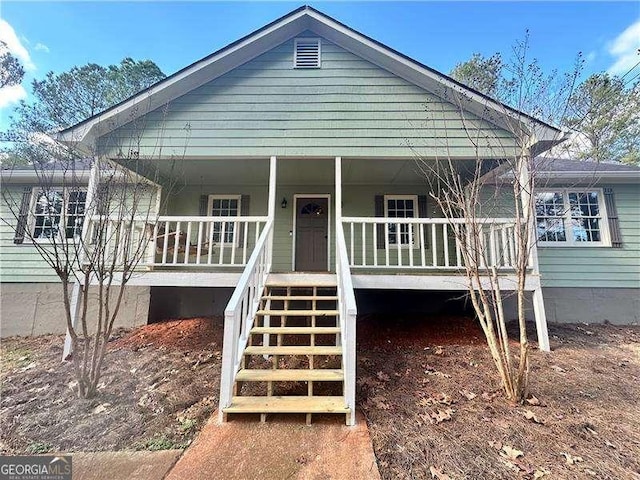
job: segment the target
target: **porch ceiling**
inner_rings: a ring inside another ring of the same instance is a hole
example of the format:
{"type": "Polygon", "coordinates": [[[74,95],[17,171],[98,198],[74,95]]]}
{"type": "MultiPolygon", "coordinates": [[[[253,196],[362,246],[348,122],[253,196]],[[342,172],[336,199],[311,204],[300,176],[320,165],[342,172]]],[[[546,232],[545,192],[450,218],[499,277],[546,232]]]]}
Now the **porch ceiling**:
{"type": "MultiPolygon", "coordinates": [[[[216,159],[174,159],[121,161],[122,164],[154,181],[158,179],[165,184],[172,179],[180,184],[193,185],[268,185],[269,173],[269,159],[259,159],[237,158],[228,160],[216,159]]],[[[342,180],[344,185],[423,185],[427,182],[424,175],[415,159],[384,159],[352,158],[342,160],[342,180]]],[[[277,168],[277,185],[334,185],[335,167],[334,159],[303,158],[299,159],[278,159],[277,168]]],[[[474,162],[459,160],[461,173],[473,168],[474,162]]]]}
{"type": "Polygon", "coordinates": [[[180,184],[193,185],[269,185],[269,159],[232,159],[228,160],[210,159],[163,159],[154,161],[144,160],[122,162],[125,166],[151,179],[161,176],[161,183],[165,184],[172,179],[180,184]]]}
{"type": "Polygon", "coordinates": [[[425,180],[419,171],[415,159],[392,160],[348,159],[343,161],[343,183],[353,185],[384,184],[394,185],[397,184],[424,184],[425,180]]]}

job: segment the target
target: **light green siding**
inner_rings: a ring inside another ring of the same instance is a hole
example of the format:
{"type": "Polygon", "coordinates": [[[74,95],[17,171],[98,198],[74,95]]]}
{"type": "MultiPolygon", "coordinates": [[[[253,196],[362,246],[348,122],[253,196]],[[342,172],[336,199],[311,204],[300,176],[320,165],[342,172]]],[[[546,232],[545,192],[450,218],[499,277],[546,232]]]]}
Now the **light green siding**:
{"type": "Polygon", "coordinates": [[[599,247],[542,247],[538,248],[543,287],[603,287],[640,288],[640,185],[618,185],[612,185],[618,214],[623,244],[623,248],[599,247]]]}
{"type": "Polygon", "coordinates": [[[26,237],[22,244],[14,244],[13,240],[17,221],[14,214],[18,212],[21,201],[23,189],[26,185],[2,184],[3,193],[0,203],[0,282],[57,282],[58,278],[52,268],[47,264],[31,242],[26,237]]]}
{"type": "Polygon", "coordinates": [[[461,114],[458,107],[323,39],[322,46],[322,69],[296,69],[292,67],[293,39],[171,102],[166,109],[159,109],[118,129],[101,140],[102,149],[112,155],[135,150],[144,155],[229,156],[405,156],[444,154],[475,158],[476,153],[463,128],[466,124],[473,137],[482,138],[483,144],[492,145],[494,149],[481,152],[486,156],[505,157],[505,150],[515,142],[509,133],[469,113],[461,114]]]}
{"type": "MultiPolygon", "coordinates": [[[[19,210],[23,189],[27,187],[35,187],[35,185],[2,184],[3,194],[0,200],[0,282],[55,282],[60,281],[50,265],[46,263],[41,254],[26,236],[22,244],[14,244],[15,228],[17,224],[16,214],[19,210]]],[[[116,210],[122,202],[124,215],[128,215],[135,202],[138,214],[144,216],[149,214],[153,215],[155,208],[155,190],[148,186],[140,184],[135,187],[135,194],[132,186],[126,187],[113,185],[109,204],[112,208],[112,213],[117,214],[116,210]]],[[[30,219],[27,228],[34,228],[30,219]]]]}

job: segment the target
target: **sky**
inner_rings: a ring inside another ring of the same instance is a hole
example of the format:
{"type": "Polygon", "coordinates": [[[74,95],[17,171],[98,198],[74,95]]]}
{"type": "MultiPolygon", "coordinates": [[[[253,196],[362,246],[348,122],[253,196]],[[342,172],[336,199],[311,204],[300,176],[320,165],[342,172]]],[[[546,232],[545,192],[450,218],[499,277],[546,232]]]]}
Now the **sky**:
{"type": "MultiPolygon", "coordinates": [[[[601,71],[622,75],[640,60],[640,1],[617,2],[571,1],[518,2],[514,1],[475,2],[347,2],[336,1],[307,3],[333,18],[445,74],[476,52],[489,56],[497,51],[509,56],[510,47],[529,30],[532,56],[537,58],[546,70],[570,71],[579,51],[585,58],[584,76],[601,71]]],[[[158,1],[118,2],[96,1],[39,2],[0,0],[0,38],[23,64],[27,73],[22,85],[0,90],[0,132],[6,129],[9,116],[18,99],[29,99],[30,81],[43,78],[49,70],[58,73],[90,62],[105,65],[118,63],[125,57],[154,60],[165,74],[170,74],[251,32],[302,5],[289,2],[178,2],[158,1]]]]}

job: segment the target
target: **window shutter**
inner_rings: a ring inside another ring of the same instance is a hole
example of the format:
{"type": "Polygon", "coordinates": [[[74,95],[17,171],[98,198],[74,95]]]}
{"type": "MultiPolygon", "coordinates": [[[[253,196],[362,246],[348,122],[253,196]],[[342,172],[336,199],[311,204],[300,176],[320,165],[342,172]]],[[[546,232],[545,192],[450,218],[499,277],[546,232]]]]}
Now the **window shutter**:
{"type": "Polygon", "coordinates": [[[418,195],[418,217],[423,218],[427,218],[428,216],[427,203],[427,196],[425,195],[418,195]]]}
{"type": "MultiPolygon", "coordinates": [[[[248,216],[250,211],[250,195],[241,195],[240,204],[240,216],[248,216]]],[[[245,227],[241,222],[238,226],[239,230],[238,238],[238,242],[241,247],[244,243],[244,239],[245,227]]]]}
{"type": "Polygon", "coordinates": [[[611,236],[612,248],[622,248],[623,244],[619,224],[619,220],[614,198],[613,190],[610,186],[603,189],[605,205],[607,211],[609,231],[611,236]]]}
{"type": "Polygon", "coordinates": [[[29,208],[31,199],[32,187],[24,187],[23,189],[21,201],[20,208],[18,215],[16,228],[13,242],[16,244],[22,244],[24,241],[25,234],[27,226],[29,213],[29,208]]]}
{"type": "Polygon", "coordinates": [[[320,38],[299,38],[294,40],[294,68],[320,68],[320,38]]]}
{"type": "Polygon", "coordinates": [[[202,216],[207,216],[210,212],[207,211],[208,207],[208,196],[206,195],[201,195],[199,198],[199,215],[202,216]]]}
{"type": "MultiPolygon", "coordinates": [[[[374,200],[374,213],[375,217],[384,217],[384,195],[375,195],[374,200]]],[[[384,228],[384,224],[376,224],[376,231],[377,245],[379,249],[384,248],[385,242],[384,228]]]]}

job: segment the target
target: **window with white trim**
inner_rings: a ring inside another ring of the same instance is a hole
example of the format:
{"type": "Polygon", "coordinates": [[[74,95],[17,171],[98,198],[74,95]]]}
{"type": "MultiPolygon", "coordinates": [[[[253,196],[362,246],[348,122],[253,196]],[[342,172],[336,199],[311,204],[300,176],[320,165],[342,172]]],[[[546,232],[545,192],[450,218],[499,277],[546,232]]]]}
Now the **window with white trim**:
{"type": "Polygon", "coordinates": [[[30,214],[32,232],[34,240],[50,240],[64,235],[65,239],[79,238],[81,234],[84,220],[87,189],[73,188],[50,188],[42,189],[37,187],[33,189],[30,214]]]}
{"type": "Polygon", "coordinates": [[[603,194],[601,189],[578,190],[559,189],[538,192],[535,196],[536,222],[536,230],[537,240],[543,245],[599,246],[608,245],[609,237],[603,194]]]}
{"type": "MultiPolygon", "coordinates": [[[[385,217],[390,218],[418,218],[417,205],[417,195],[384,195],[385,217]]],[[[415,244],[413,236],[410,237],[410,228],[408,224],[402,224],[398,225],[391,223],[388,228],[388,240],[389,244],[397,245],[399,237],[400,245],[410,246],[415,244]]],[[[415,228],[412,230],[415,232],[415,228]]]]}
{"type": "MultiPolygon", "coordinates": [[[[236,217],[240,215],[240,211],[241,195],[209,195],[208,210],[210,216],[219,217],[236,217]]],[[[232,244],[236,238],[235,224],[232,222],[213,222],[213,241],[216,243],[232,244]]]]}

